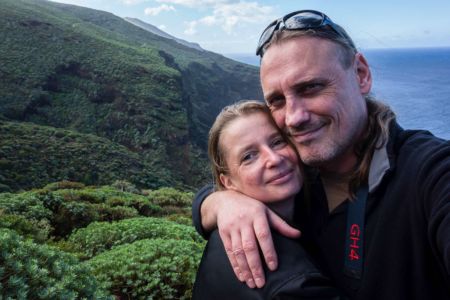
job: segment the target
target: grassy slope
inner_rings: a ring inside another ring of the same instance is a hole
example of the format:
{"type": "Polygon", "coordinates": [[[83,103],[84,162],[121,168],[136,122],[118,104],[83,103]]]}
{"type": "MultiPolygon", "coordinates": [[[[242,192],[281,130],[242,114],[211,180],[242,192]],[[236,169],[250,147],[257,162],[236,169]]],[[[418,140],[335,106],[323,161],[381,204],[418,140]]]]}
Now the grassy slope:
{"type": "MultiPolygon", "coordinates": [[[[130,151],[126,147],[113,143],[109,140],[90,134],[81,134],[74,131],[26,123],[0,121],[0,135],[2,139],[2,147],[0,147],[0,182],[13,190],[23,188],[27,189],[55,181],[59,178],[67,179],[71,178],[88,183],[97,182],[101,184],[110,183],[125,178],[135,182],[143,181],[143,185],[159,182],[158,178],[150,172],[144,172],[147,166],[139,159],[139,155],[130,151]]],[[[0,192],[9,190],[4,186],[0,186],[0,192]]]]}
{"type": "MultiPolygon", "coordinates": [[[[140,169],[154,176],[132,176],[133,182],[139,185],[155,186],[168,185],[191,187],[198,185],[207,178],[205,150],[207,131],[217,113],[224,105],[242,98],[260,98],[260,93],[256,68],[235,62],[210,52],[201,52],[149,33],[109,13],[73,6],[43,1],[30,1],[2,0],[0,15],[0,35],[2,39],[0,46],[0,119],[69,129],[82,134],[92,134],[109,140],[113,148],[123,146],[125,161],[134,162],[137,158],[141,165],[140,169]]],[[[78,152],[66,153],[65,141],[61,138],[58,143],[68,165],[77,165],[82,158],[86,164],[99,163],[98,156],[92,151],[88,151],[81,156],[78,152]]],[[[34,174],[28,178],[38,178],[36,171],[46,168],[49,160],[35,152],[32,164],[24,164],[22,174],[34,174]],[[40,166],[26,169],[28,165],[40,166]]],[[[4,173],[0,181],[13,189],[42,185],[42,180],[33,180],[27,185],[19,184],[16,178],[4,173]]],[[[109,174],[100,174],[87,183],[106,183],[97,178],[118,178],[127,174],[104,167],[109,174]]],[[[60,174],[73,174],[63,165],[58,165],[62,170],[49,176],[47,180],[61,180],[60,174]]],[[[20,140],[30,139],[28,125],[22,125],[20,140]]],[[[30,162],[30,155],[15,154],[13,161],[30,162]]],[[[0,148],[10,146],[11,139],[3,139],[0,148]]],[[[115,165],[126,166],[119,158],[112,156],[115,165]]],[[[43,128],[39,134],[44,135],[48,130],[43,128]]],[[[67,179],[80,180],[69,175],[67,179]]]]}

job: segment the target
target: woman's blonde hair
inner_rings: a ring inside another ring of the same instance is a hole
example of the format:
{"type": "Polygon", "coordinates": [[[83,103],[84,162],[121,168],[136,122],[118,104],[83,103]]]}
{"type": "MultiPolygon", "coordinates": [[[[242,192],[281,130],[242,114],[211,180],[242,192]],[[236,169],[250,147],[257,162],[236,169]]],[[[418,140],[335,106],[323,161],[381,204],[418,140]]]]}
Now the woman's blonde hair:
{"type": "Polygon", "coordinates": [[[262,102],[254,100],[241,100],[240,102],[224,107],[217,117],[209,132],[208,147],[208,153],[216,189],[221,190],[225,189],[220,179],[220,174],[228,174],[228,168],[226,164],[226,160],[224,150],[220,142],[222,134],[226,127],[233,121],[241,117],[252,115],[256,113],[262,113],[266,115],[268,120],[278,131],[289,144],[295,149],[284,134],[277,126],[271,116],[269,108],[262,102]]]}

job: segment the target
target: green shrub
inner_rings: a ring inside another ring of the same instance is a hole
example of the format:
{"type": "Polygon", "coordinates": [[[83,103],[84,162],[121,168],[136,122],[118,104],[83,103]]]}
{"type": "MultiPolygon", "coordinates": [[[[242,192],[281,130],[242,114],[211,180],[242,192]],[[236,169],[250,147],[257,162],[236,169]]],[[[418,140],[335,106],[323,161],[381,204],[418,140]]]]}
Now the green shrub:
{"type": "Polygon", "coordinates": [[[55,196],[62,197],[64,201],[89,202],[89,203],[98,204],[103,203],[110,206],[124,206],[136,209],[141,216],[152,216],[159,215],[161,211],[161,207],[150,202],[150,200],[143,196],[127,192],[123,192],[109,186],[104,186],[96,188],[92,187],[77,190],[58,190],[53,193],[55,196]]]}
{"type": "Polygon", "coordinates": [[[191,299],[193,283],[202,252],[202,245],[193,241],[168,239],[146,239],[127,245],[122,245],[101,254],[86,262],[99,282],[109,289],[110,293],[122,299],[191,299]]]}
{"type": "Polygon", "coordinates": [[[193,225],[192,219],[190,215],[188,216],[181,214],[174,214],[166,217],[164,218],[166,219],[173,222],[184,225],[191,226],[193,225]]]}
{"type": "Polygon", "coordinates": [[[1,276],[0,287],[0,298],[9,299],[93,299],[106,298],[105,294],[101,289],[97,288],[97,281],[90,273],[88,268],[80,263],[72,256],[45,245],[36,244],[29,240],[25,240],[13,231],[6,229],[0,229],[0,272],[1,276]]]}
{"type": "Polygon", "coordinates": [[[47,192],[41,193],[41,198],[45,206],[53,211],[51,223],[55,229],[53,233],[56,237],[65,237],[71,233],[74,229],[84,227],[95,221],[113,221],[136,217],[140,215],[156,215],[160,208],[149,201],[142,196],[119,192],[106,187],[100,188],[86,188],[78,190],[68,190],[64,189],[52,192],[47,192]],[[111,203],[110,199],[116,199],[111,203]],[[110,204],[120,204],[118,206],[110,204]],[[122,199],[118,202],[117,199],[122,199]]]}
{"type": "Polygon", "coordinates": [[[129,194],[125,194],[121,196],[114,196],[106,200],[106,204],[114,207],[121,206],[126,207],[130,207],[136,209],[141,216],[159,216],[162,212],[162,208],[158,205],[152,203],[144,197],[135,195],[134,197],[130,197],[129,194]]]}
{"type": "Polygon", "coordinates": [[[67,236],[76,228],[85,227],[91,222],[99,220],[99,216],[93,204],[89,203],[72,201],[66,199],[64,191],[69,191],[67,190],[60,190],[56,192],[49,192],[45,190],[41,190],[36,193],[44,206],[51,211],[52,214],[49,218],[51,224],[54,230],[51,234],[58,238],[67,236]]]}
{"type": "Polygon", "coordinates": [[[193,227],[179,224],[163,219],[149,217],[145,218],[140,218],[128,219],[112,223],[102,222],[95,222],[84,228],[79,229],[72,234],[68,240],[77,247],[75,251],[84,253],[88,258],[110,249],[115,246],[134,242],[138,240],[152,238],[164,238],[178,240],[185,240],[194,241],[200,243],[204,242],[202,238],[197,234],[193,227]]]}
{"type": "Polygon", "coordinates": [[[67,203],[62,203],[60,207],[54,213],[52,220],[52,224],[55,230],[54,230],[53,234],[58,237],[64,237],[68,235],[75,229],[84,227],[91,223],[100,219],[99,213],[95,210],[96,206],[89,203],[77,202],[69,202],[67,203]]]}
{"type": "Polygon", "coordinates": [[[173,188],[165,187],[157,190],[151,191],[148,194],[149,199],[155,204],[162,206],[190,207],[191,206],[194,195],[192,192],[182,192],[173,188]]]}
{"type": "Polygon", "coordinates": [[[138,188],[133,184],[125,180],[116,180],[111,186],[119,190],[119,191],[132,193],[139,194],[140,192],[138,188]]]}
{"type": "Polygon", "coordinates": [[[48,240],[46,244],[64,252],[69,253],[77,258],[81,260],[85,260],[87,258],[86,257],[83,253],[77,252],[77,248],[76,245],[66,240],[62,239],[60,240],[48,240]]]}
{"type": "Polygon", "coordinates": [[[73,201],[81,202],[98,203],[104,203],[107,198],[105,194],[101,192],[101,189],[84,188],[86,189],[72,190],[74,189],[62,189],[57,191],[56,190],[54,194],[62,197],[66,202],[73,201]]]}
{"type": "Polygon", "coordinates": [[[143,196],[119,191],[110,187],[107,186],[98,188],[89,187],[77,189],[60,189],[52,191],[45,189],[29,192],[15,194],[9,193],[0,193],[0,209],[6,214],[22,215],[29,220],[44,221],[51,225],[54,230],[50,233],[57,238],[65,237],[72,233],[73,229],[85,227],[95,221],[112,221],[141,216],[154,216],[161,215],[162,211],[161,207],[150,202],[150,200],[143,196]]]}
{"type": "Polygon", "coordinates": [[[48,238],[51,228],[50,224],[45,219],[38,221],[31,219],[30,221],[23,216],[19,215],[5,214],[0,210],[0,228],[7,228],[15,231],[24,237],[31,238],[35,241],[39,243],[45,242],[48,238]]]}
{"type": "Polygon", "coordinates": [[[96,210],[101,221],[116,221],[130,218],[139,217],[139,213],[134,207],[118,206],[112,207],[108,205],[104,204],[96,204],[92,206],[96,209],[96,210]]]}
{"type": "Polygon", "coordinates": [[[40,220],[45,219],[50,220],[52,216],[52,211],[45,207],[39,195],[35,193],[31,192],[25,192],[17,194],[9,193],[0,193],[0,209],[4,211],[4,213],[11,214],[21,215],[28,219],[40,220]]]}
{"type": "Polygon", "coordinates": [[[48,184],[43,188],[44,190],[53,191],[61,189],[81,189],[85,187],[84,183],[68,181],[64,180],[65,181],[61,181],[48,184]]]}

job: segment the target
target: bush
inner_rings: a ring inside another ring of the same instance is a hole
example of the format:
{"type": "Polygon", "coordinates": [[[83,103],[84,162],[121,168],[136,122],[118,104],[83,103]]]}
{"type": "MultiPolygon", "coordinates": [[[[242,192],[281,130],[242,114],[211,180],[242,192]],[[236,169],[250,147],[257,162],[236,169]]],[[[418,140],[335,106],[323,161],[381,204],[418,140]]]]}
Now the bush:
{"type": "Polygon", "coordinates": [[[97,221],[113,221],[140,216],[152,216],[161,215],[161,207],[150,202],[150,200],[143,196],[119,191],[113,188],[105,186],[106,187],[96,188],[89,187],[76,190],[74,189],[61,189],[52,191],[45,189],[29,192],[15,194],[9,193],[0,193],[0,209],[6,214],[11,214],[24,216],[27,220],[34,220],[51,224],[53,231],[51,232],[57,239],[71,234],[74,229],[85,227],[92,222],[97,221]]]}
{"type": "Polygon", "coordinates": [[[191,192],[182,192],[173,188],[165,187],[157,190],[151,191],[148,194],[149,199],[155,204],[162,206],[190,207],[192,204],[192,200],[195,195],[191,192]]]}
{"type": "Polygon", "coordinates": [[[193,227],[179,224],[163,219],[147,217],[148,218],[140,218],[128,219],[112,223],[102,222],[96,222],[91,224],[85,228],[79,229],[69,237],[68,241],[77,247],[74,251],[84,253],[88,258],[110,249],[115,246],[134,242],[141,239],[158,238],[164,238],[178,240],[186,240],[200,243],[204,243],[203,239],[197,234],[193,227]]]}
{"type": "Polygon", "coordinates": [[[99,282],[109,289],[112,294],[123,299],[191,299],[193,283],[202,252],[202,245],[193,241],[166,239],[146,239],[127,245],[122,245],[101,254],[86,262],[99,282]]]}
{"type": "Polygon", "coordinates": [[[64,237],[72,233],[73,229],[84,227],[91,223],[91,222],[98,221],[100,218],[98,211],[96,210],[96,206],[89,203],[77,202],[70,202],[66,203],[62,203],[54,213],[52,220],[52,224],[55,230],[54,230],[53,234],[58,237],[64,237]]]}
{"type": "Polygon", "coordinates": [[[112,207],[108,205],[104,204],[95,204],[97,205],[93,205],[93,206],[97,212],[99,217],[99,220],[104,221],[116,221],[131,218],[138,217],[139,213],[136,209],[132,207],[120,206],[112,207]]]}
{"type": "Polygon", "coordinates": [[[45,207],[38,194],[30,192],[27,192],[18,194],[6,193],[0,193],[0,209],[4,211],[4,213],[11,214],[21,215],[28,219],[41,220],[43,219],[50,220],[52,216],[52,211],[45,207]]]}
{"type": "Polygon", "coordinates": [[[182,215],[178,214],[174,214],[166,217],[164,218],[166,219],[173,222],[184,225],[191,226],[193,224],[191,216],[182,215]]]}
{"type": "Polygon", "coordinates": [[[0,229],[0,272],[1,276],[0,287],[0,298],[11,299],[94,299],[105,298],[105,294],[102,290],[97,288],[97,282],[93,276],[89,273],[89,269],[85,266],[81,264],[72,256],[45,245],[38,245],[29,240],[25,240],[13,231],[6,229],[0,229]]]}
{"type": "Polygon", "coordinates": [[[68,181],[64,180],[65,181],[56,182],[48,184],[43,188],[44,190],[53,191],[61,189],[81,189],[85,187],[84,183],[68,181]]]}
{"type": "Polygon", "coordinates": [[[162,208],[159,206],[150,202],[149,200],[144,197],[140,196],[130,197],[125,194],[121,196],[115,196],[107,199],[106,204],[115,207],[120,206],[133,208],[137,210],[141,216],[156,216],[161,214],[162,208]]]}
{"type": "Polygon", "coordinates": [[[110,206],[124,206],[136,209],[140,215],[147,216],[151,216],[158,215],[161,211],[161,207],[152,203],[144,196],[126,192],[122,192],[115,188],[107,186],[96,188],[86,188],[79,190],[59,190],[52,193],[56,196],[60,196],[67,202],[71,201],[82,202],[87,202],[95,204],[99,204],[103,203],[110,206]]]}
{"type": "Polygon", "coordinates": [[[66,202],[75,201],[80,202],[99,203],[103,203],[107,200],[105,199],[107,198],[105,194],[101,192],[101,189],[96,190],[98,189],[85,188],[85,189],[76,190],[70,189],[62,189],[54,192],[54,194],[62,197],[66,202]]]}
{"type": "Polygon", "coordinates": [[[132,193],[139,194],[140,192],[138,188],[133,184],[125,180],[116,180],[111,186],[119,190],[119,191],[132,193]]]}
{"type": "Polygon", "coordinates": [[[122,192],[106,187],[100,188],[86,188],[79,190],[68,190],[64,189],[53,192],[41,192],[40,196],[45,206],[53,211],[53,215],[51,222],[55,230],[53,234],[58,237],[65,237],[71,233],[74,229],[85,227],[95,221],[113,221],[136,217],[140,215],[157,215],[161,209],[159,206],[152,204],[149,200],[142,196],[122,192]]]}
{"type": "Polygon", "coordinates": [[[40,221],[33,220],[29,220],[22,216],[18,215],[5,214],[0,210],[0,228],[7,228],[15,231],[21,235],[28,238],[32,238],[35,242],[42,243],[47,241],[51,228],[47,220],[44,219],[40,221]]]}
{"type": "Polygon", "coordinates": [[[91,222],[99,220],[99,215],[94,204],[84,202],[72,201],[72,197],[66,197],[66,192],[71,190],[61,190],[53,192],[49,192],[45,190],[41,190],[35,193],[35,197],[37,197],[45,208],[51,211],[51,216],[48,218],[54,230],[51,234],[58,238],[67,236],[76,228],[85,227],[91,222]]]}
{"type": "Polygon", "coordinates": [[[69,253],[75,257],[80,260],[84,260],[87,258],[86,257],[83,253],[77,252],[76,248],[78,248],[74,244],[66,240],[62,239],[60,240],[49,240],[46,244],[64,252],[69,253]]]}

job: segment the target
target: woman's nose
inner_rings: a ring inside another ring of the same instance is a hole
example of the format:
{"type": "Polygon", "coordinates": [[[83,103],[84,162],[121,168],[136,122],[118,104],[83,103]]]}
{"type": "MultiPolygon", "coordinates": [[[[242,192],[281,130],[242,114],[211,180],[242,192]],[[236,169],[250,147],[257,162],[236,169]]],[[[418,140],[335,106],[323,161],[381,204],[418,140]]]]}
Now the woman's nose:
{"type": "Polygon", "coordinates": [[[278,165],[282,162],[283,158],[278,152],[273,150],[273,149],[270,148],[266,150],[266,164],[268,168],[274,167],[278,165]]]}

